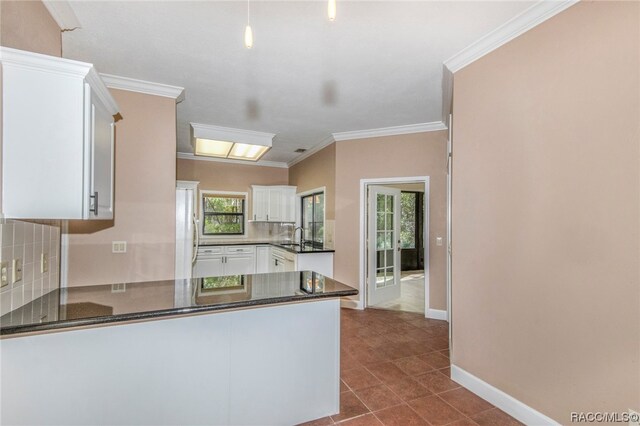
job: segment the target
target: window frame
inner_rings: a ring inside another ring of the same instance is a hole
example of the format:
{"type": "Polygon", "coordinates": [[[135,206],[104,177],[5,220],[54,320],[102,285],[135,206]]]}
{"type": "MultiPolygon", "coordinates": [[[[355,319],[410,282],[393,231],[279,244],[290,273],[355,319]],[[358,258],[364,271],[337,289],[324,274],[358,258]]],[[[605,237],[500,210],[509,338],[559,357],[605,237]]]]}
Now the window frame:
{"type": "MultiPolygon", "coordinates": [[[[314,240],[316,236],[315,229],[312,232],[312,240],[305,240],[305,243],[310,243],[313,247],[322,249],[326,244],[326,196],[327,198],[326,187],[321,187],[297,194],[298,202],[296,203],[299,214],[297,216],[298,220],[297,225],[304,228],[304,215],[303,200],[308,197],[323,194],[323,220],[322,243],[317,242],[314,240]]],[[[315,216],[315,206],[313,214],[315,216]]]]}
{"type": "Polygon", "coordinates": [[[200,222],[198,227],[198,231],[201,239],[205,240],[210,239],[239,239],[247,237],[248,213],[248,192],[223,191],[213,190],[201,190],[199,196],[199,218],[200,222]],[[212,215],[227,215],[242,216],[242,233],[221,233],[211,234],[205,233],[205,217],[212,215]],[[206,196],[216,196],[225,197],[242,198],[243,211],[242,214],[238,213],[205,213],[204,208],[204,202],[206,196]]]}

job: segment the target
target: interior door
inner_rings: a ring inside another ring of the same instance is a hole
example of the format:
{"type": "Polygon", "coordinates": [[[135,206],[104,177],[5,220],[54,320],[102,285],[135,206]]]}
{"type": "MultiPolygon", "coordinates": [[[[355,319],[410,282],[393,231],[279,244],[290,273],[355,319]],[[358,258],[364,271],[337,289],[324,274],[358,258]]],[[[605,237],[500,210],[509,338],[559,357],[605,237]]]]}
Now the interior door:
{"type": "Polygon", "coordinates": [[[401,289],[400,284],[400,205],[401,191],[397,189],[371,185],[368,188],[368,251],[368,305],[374,305],[399,298],[401,289]]]}

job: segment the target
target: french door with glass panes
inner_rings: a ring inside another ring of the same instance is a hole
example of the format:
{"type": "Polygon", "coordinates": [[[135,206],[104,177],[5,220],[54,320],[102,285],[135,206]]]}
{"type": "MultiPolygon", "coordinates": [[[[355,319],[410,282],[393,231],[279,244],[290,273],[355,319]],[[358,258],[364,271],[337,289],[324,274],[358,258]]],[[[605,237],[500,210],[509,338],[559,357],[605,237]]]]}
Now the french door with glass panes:
{"type": "Polygon", "coordinates": [[[369,185],[368,191],[368,305],[374,305],[396,299],[400,297],[400,205],[401,191],[397,189],[379,186],[369,185]]]}

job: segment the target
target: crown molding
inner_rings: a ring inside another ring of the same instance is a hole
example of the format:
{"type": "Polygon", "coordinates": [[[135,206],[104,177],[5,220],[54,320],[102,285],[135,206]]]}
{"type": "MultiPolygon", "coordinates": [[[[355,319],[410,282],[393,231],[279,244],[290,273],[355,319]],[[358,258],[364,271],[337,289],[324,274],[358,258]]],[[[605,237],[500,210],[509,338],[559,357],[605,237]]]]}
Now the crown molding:
{"type": "Polygon", "coordinates": [[[52,17],[58,25],[62,31],[72,31],[82,27],[75,13],[71,7],[68,1],[62,0],[43,0],[43,4],[47,9],[52,17]]]}
{"type": "Polygon", "coordinates": [[[444,62],[445,67],[453,73],[458,71],[494,50],[503,45],[536,26],[577,3],[580,0],[542,0],[527,9],[501,26],[482,37],[453,56],[444,62]]]}
{"type": "Polygon", "coordinates": [[[334,133],[332,134],[334,141],[342,141],[358,139],[379,137],[418,133],[434,131],[447,130],[446,125],[441,121],[436,122],[422,123],[399,126],[353,131],[334,133]]]}
{"type": "Polygon", "coordinates": [[[291,167],[296,164],[313,155],[328,146],[335,142],[333,135],[330,135],[317,144],[286,164],[288,165],[286,166],[291,167]]]}
{"type": "Polygon", "coordinates": [[[175,86],[152,82],[124,77],[101,73],[100,75],[107,87],[114,89],[123,90],[158,96],[171,98],[176,100],[176,104],[184,100],[184,87],[175,86]]]}
{"type": "Polygon", "coordinates": [[[48,73],[55,73],[85,80],[91,87],[111,115],[117,114],[120,109],[92,64],[48,55],[4,47],[0,47],[0,55],[4,66],[9,66],[32,70],[42,71],[48,73]]]}
{"type": "Polygon", "coordinates": [[[201,138],[227,141],[250,144],[253,144],[271,147],[275,134],[235,128],[231,128],[213,125],[195,123],[191,122],[192,134],[192,138],[201,138]]]}
{"type": "Polygon", "coordinates": [[[238,165],[253,166],[271,167],[280,168],[288,168],[287,163],[262,160],[255,162],[229,159],[210,157],[201,156],[197,156],[192,153],[177,152],[176,158],[180,159],[198,161],[205,161],[214,162],[229,163],[238,165]]]}

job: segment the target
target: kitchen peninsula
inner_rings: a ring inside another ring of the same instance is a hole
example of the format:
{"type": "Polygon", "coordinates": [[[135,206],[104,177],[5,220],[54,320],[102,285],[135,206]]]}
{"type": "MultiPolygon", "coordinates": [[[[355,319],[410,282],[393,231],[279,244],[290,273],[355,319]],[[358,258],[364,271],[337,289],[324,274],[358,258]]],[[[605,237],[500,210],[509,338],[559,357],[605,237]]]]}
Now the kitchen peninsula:
{"type": "Polygon", "coordinates": [[[337,413],[339,408],[340,297],[358,294],[357,290],[315,272],[303,271],[65,288],[51,292],[0,318],[2,383],[3,396],[0,421],[4,424],[143,424],[295,424],[337,413]],[[33,409],[33,400],[38,400],[38,409],[33,409]],[[140,389],[145,389],[144,397],[140,397],[140,389]]]}

